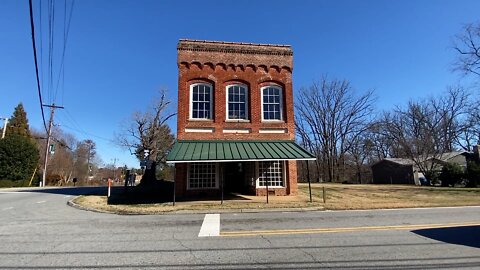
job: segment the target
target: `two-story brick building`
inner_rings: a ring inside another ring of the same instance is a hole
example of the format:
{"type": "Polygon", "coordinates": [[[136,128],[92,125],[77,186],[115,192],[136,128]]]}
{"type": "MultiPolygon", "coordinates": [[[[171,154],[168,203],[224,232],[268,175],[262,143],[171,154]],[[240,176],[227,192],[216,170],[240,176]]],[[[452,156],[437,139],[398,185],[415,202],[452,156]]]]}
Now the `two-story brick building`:
{"type": "Polygon", "coordinates": [[[265,195],[268,186],[269,193],[280,195],[297,194],[297,160],[313,160],[315,157],[294,143],[294,112],[292,86],[293,52],[289,45],[278,45],[188,40],[180,40],[178,44],[178,105],[177,140],[166,162],[175,163],[176,194],[180,196],[199,194],[216,194],[220,191],[249,194],[265,195]]]}

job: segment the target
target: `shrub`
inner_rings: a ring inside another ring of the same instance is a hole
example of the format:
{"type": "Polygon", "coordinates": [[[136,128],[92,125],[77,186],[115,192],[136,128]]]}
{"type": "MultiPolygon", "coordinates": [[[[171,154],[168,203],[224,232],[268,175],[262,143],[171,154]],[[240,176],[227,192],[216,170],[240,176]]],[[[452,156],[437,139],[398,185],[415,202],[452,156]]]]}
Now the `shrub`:
{"type": "Polygon", "coordinates": [[[466,178],[468,179],[466,187],[477,187],[480,183],[480,164],[470,161],[472,162],[468,162],[467,167],[467,173],[466,178]]]}
{"type": "Polygon", "coordinates": [[[453,186],[458,183],[461,182],[464,177],[464,173],[462,167],[457,164],[451,163],[449,163],[444,166],[443,167],[441,172],[439,178],[443,187],[453,186]]]}

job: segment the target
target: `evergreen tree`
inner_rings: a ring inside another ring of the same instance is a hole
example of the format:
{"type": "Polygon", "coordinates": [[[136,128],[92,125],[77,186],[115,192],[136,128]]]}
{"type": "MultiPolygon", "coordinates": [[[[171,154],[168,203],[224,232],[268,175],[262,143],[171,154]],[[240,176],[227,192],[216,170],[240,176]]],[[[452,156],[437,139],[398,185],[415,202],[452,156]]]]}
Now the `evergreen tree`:
{"type": "Polygon", "coordinates": [[[21,136],[30,138],[31,136],[29,128],[27,116],[22,103],[19,103],[16,108],[15,108],[12,116],[9,120],[6,131],[6,136],[14,134],[17,134],[21,136]]]}
{"type": "Polygon", "coordinates": [[[0,180],[13,180],[11,181],[25,180],[29,179],[38,163],[39,157],[39,153],[35,144],[27,137],[16,134],[11,134],[0,140],[0,180]]]}

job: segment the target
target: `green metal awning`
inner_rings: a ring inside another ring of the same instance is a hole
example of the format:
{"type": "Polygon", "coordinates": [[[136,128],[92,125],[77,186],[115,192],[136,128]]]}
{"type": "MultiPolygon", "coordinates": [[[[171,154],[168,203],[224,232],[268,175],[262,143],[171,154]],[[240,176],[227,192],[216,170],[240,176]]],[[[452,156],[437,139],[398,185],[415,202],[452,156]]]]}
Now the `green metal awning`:
{"type": "Polygon", "coordinates": [[[167,157],[167,163],[205,162],[218,162],[241,161],[262,161],[285,160],[316,160],[315,156],[305,150],[293,141],[213,141],[215,140],[208,141],[197,140],[193,141],[177,141],[167,157]]]}

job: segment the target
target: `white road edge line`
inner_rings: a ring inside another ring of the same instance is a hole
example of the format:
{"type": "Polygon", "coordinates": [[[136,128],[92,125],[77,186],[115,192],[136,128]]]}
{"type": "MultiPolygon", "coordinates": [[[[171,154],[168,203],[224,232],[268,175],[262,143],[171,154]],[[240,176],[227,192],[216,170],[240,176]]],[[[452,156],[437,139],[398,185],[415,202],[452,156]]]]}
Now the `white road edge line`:
{"type": "Polygon", "coordinates": [[[64,196],[64,198],[70,198],[71,196],[72,195],[68,195],[64,196]]]}
{"type": "Polygon", "coordinates": [[[38,192],[34,192],[22,191],[0,191],[0,194],[36,194],[34,193],[38,194],[38,192]]]}
{"type": "Polygon", "coordinates": [[[6,207],[8,208],[3,208],[2,211],[9,210],[13,209],[15,207],[6,207]]]}
{"type": "Polygon", "coordinates": [[[220,234],[220,214],[206,214],[199,233],[197,237],[206,237],[219,236],[220,234]]]}
{"type": "Polygon", "coordinates": [[[35,202],[38,204],[45,203],[47,201],[37,201],[39,202],[35,202]]]}

